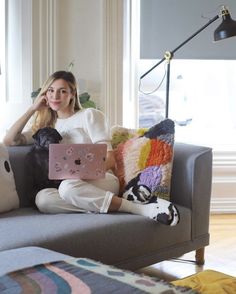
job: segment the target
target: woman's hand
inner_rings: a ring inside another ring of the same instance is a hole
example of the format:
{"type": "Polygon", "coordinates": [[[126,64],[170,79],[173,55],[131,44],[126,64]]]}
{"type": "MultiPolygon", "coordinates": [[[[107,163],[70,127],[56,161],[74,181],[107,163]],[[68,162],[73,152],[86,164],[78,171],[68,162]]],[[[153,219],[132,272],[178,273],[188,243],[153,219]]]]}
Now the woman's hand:
{"type": "Polygon", "coordinates": [[[3,139],[4,144],[8,146],[13,145],[19,145],[24,144],[26,143],[26,139],[22,133],[22,131],[26,124],[35,112],[36,111],[49,107],[48,104],[47,98],[45,94],[44,94],[37,97],[34,102],[24,114],[12,125],[3,139]]]}
{"type": "Polygon", "coordinates": [[[114,171],[116,167],[116,162],[115,160],[114,153],[113,151],[109,151],[107,152],[106,163],[106,170],[107,170],[111,169],[114,173],[114,171]]]}
{"type": "Polygon", "coordinates": [[[49,106],[48,107],[48,102],[47,98],[45,94],[41,94],[43,95],[38,96],[35,100],[32,106],[32,110],[36,111],[44,109],[44,108],[48,108],[49,106]]]}

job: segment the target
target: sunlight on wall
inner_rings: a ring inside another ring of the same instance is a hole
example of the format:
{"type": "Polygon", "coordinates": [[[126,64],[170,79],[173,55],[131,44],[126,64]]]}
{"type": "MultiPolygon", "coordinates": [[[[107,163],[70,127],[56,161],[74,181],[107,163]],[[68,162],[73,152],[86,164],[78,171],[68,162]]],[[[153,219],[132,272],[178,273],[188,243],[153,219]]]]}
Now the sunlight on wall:
{"type": "MultiPolygon", "coordinates": [[[[169,113],[169,118],[173,119],[176,123],[176,140],[183,142],[210,146],[220,150],[235,150],[236,144],[236,85],[235,81],[236,77],[236,60],[172,60],[171,67],[169,113]]],[[[157,91],[155,90],[165,74],[165,65],[161,65],[142,80],[141,89],[144,92],[153,92],[150,96],[139,92],[139,104],[140,126],[144,126],[145,122],[152,124],[159,120],[164,116],[165,98],[165,79],[157,91]],[[156,118],[151,121],[150,117],[156,118]],[[147,111],[148,107],[151,111],[147,111]]],[[[148,60],[140,60],[140,66],[139,71],[141,75],[148,69],[154,65],[158,61],[148,60]]]]}

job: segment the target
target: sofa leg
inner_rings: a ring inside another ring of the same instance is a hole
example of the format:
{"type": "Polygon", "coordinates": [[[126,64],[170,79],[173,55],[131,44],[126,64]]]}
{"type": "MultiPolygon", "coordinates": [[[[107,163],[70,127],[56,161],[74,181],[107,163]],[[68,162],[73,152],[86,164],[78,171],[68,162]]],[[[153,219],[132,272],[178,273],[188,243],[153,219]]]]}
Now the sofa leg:
{"type": "Polygon", "coordinates": [[[204,256],[205,248],[206,247],[203,247],[198,249],[197,248],[195,256],[196,264],[199,265],[203,265],[205,262],[204,256]]]}

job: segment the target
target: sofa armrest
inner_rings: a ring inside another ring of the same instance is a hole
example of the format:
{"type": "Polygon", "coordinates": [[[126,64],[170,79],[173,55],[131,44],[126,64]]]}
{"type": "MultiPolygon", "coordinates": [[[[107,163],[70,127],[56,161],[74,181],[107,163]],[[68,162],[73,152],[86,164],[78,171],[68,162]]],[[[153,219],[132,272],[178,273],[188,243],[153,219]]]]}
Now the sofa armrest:
{"type": "Polygon", "coordinates": [[[32,173],[31,175],[30,172],[28,164],[27,156],[30,151],[32,147],[31,145],[26,145],[24,146],[12,146],[8,147],[9,157],[14,176],[16,185],[16,189],[19,197],[20,203],[20,207],[25,207],[32,206],[32,201],[34,193],[32,173]]]}
{"type": "Polygon", "coordinates": [[[192,212],[192,237],[200,236],[208,233],[211,191],[212,181],[212,149],[208,147],[198,146],[181,143],[175,143],[174,152],[174,156],[171,186],[171,201],[179,205],[189,208],[192,212]]]}

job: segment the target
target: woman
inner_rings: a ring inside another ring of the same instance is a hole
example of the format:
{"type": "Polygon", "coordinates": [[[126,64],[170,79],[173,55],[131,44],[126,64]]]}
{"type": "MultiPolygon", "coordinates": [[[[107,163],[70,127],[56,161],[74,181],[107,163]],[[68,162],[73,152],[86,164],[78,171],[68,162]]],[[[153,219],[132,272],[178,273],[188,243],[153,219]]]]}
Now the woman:
{"type": "MultiPolygon", "coordinates": [[[[16,121],[5,136],[4,141],[5,145],[13,145],[28,144],[32,143],[32,135],[39,129],[45,127],[53,127],[60,133],[63,138],[62,143],[106,143],[108,148],[106,162],[106,175],[104,179],[86,181],[78,179],[63,180],[58,189],[54,188],[45,188],[38,192],[36,196],[36,205],[41,212],[48,213],[83,212],[88,212],[105,213],[117,211],[126,212],[145,216],[154,219],[156,216],[166,204],[165,200],[158,200],[158,203],[142,204],[138,204],[119,197],[119,182],[117,177],[110,171],[115,165],[115,161],[110,141],[110,134],[109,129],[103,114],[99,110],[93,109],[82,109],[79,103],[75,78],[71,72],[61,71],[57,71],[48,78],[34,102],[25,113],[25,114],[16,121]],[[23,131],[26,125],[32,117],[32,125],[29,130],[23,131]]],[[[178,214],[175,208],[169,214],[168,225],[174,225],[178,223],[178,214]]]]}

